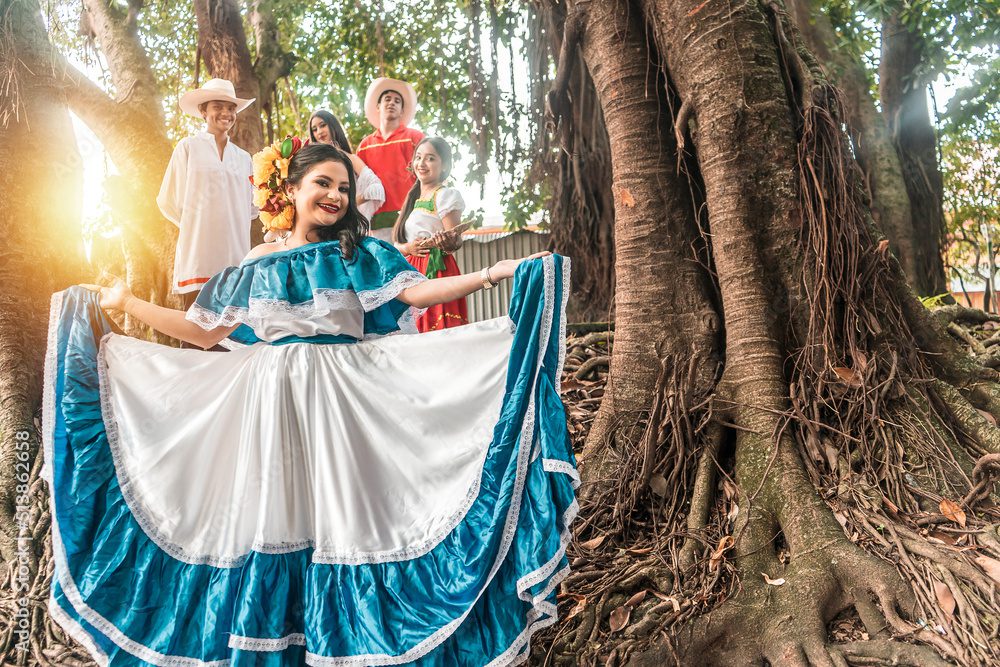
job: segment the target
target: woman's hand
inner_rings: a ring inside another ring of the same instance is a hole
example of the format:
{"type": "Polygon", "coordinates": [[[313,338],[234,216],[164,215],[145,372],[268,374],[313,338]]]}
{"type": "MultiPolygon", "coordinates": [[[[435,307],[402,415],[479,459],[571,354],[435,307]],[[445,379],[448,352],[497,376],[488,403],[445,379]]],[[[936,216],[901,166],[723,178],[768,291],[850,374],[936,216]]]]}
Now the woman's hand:
{"type": "Polygon", "coordinates": [[[423,247],[428,248],[436,247],[449,254],[456,252],[462,246],[461,236],[461,232],[456,232],[452,230],[443,230],[434,233],[432,236],[428,237],[422,241],[423,247]]]}
{"type": "Polygon", "coordinates": [[[522,262],[544,257],[553,254],[548,251],[543,251],[524,258],[511,260],[502,260],[493,265],[489,270],[489,276],[494,282],[498,282],[504,279],[512,278],[517,268],[522,262]]]}
{"type": "Polygon", "coordinates": [[[430,250],[430,246],[426,244],[426,241],[422,239],[416,240],[402,244],[400,248],[403,254],[406,255],[421,257],[429,255],[430,250]]]}
{"type": "Polygon", "coordinates": [[[84,284],[86,288],[100,293],[100,307],[104,309],[124,311],[127,302],[134,297],[126,283],[118,277],[113,276],[113,281],[111,286],[103,286],[84,284]]]}

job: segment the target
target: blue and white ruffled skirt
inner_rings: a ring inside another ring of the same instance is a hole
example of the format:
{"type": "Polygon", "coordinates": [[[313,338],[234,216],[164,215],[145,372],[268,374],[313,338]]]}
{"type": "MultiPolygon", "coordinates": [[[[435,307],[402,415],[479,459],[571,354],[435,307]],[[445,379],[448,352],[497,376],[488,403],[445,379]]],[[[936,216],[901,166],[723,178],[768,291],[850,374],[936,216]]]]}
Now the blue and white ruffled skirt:
{"type": "Polygon", "coordinates": [[[51,615],[102,664],[182,666],[269,665],[512,665],[525,660],[531,634],[555,621],[555,588],[568,571],[565,553],[578,482],[559,393],[569,261],[557,256],[523,264],[517,272],[510,317],[418,336],[396,336],[350,345],[255,345],[224,354],[169,348],[114,334],[95,294],[78,287],[53,295],[46,369],[43,433],[52,512],[55,570],[50,607],[51,615]]]}

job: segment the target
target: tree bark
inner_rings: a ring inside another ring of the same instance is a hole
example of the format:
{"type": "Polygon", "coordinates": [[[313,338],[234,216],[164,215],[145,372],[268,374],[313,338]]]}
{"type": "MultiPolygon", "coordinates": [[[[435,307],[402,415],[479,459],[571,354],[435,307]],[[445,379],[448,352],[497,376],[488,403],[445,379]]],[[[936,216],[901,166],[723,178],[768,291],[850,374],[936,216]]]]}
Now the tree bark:
{"type": "Polygon", "coordinates": [[[879,84],[882,106],[899,158],[910,202],[914,233],[914,254],[917,279],[913,286],[919,294],[929,296],[949,292],[942,257],[942,247],[945,231],[943,212],[943,182],[939,167],[936,134],[928,110],[927,83],[921,79],[920,69],[924,50],[923,37],[906,26],[897,12],[886,17],[882,27],[882,54],[879,71],[879,84]]]}
{"type": "Polygon", "coordinates": [[[61,98],[60,73],[53,60],[38,4],[34,2],[0,2],[0,63],[7,78],[0,130],[0,189],[3,193],[0,222],[12,235],[0,257],[0,280],[5,287],[0,293],[0,441],[0,557],[6,564],[23,555],[34,574],[43,546],[32,541],[25,521],[15,520],[15,511],[30,511],[18,499],[39,448],[35,419],[41,400],[42,360],[45,351],[49,294],[85,276],[81,244],[78,240],[79,204],[82,194],[81,161],[70,119],[61,98]],[[18,536],[25,538],[18,548],[18,536]]]}
{"type": "Polygon", "coordinates": [[[297,56],[281,47],[280,36],[274,13],[275,0],[253,0],[249,3],[250,11],[250,20],[253,30],[255,47],[254,66],[259,86],[261,107],[269,118],[271,115],[271,105],[279,81],[290,74],[297,60],[297,56]]]}
{"type": "Polygon", "coordinates": [[[256,49],[255,59],[251,59],[240,6],[235,0],[195,0],[194,7],[199,29],[199,50],[212,77],[227,79],[233,82],[238,96],[255,99],[254,103],[238,115],[231,137],[236,144],[252,154],[264,146],[264,131],[261,113],[268,110],[278,81],[290,73],[295,61],[295,56],[281,48],[274,13],[273,0],[255,0],[250,3],[250,20],[254,33],[256,49]]]}
{"type": "MultiPolygon", "coordinates": [[[[627,13],[624,2],[578,2],[573,9],[583,35],[580,49],[591,75],[612,142],[610,185],[600,186],[615,198],[614,232],[616,267],[615,317],[616,333],[608,386],[598,417],[589,435],[584,458],[604,468],[605,449],[614,424],[624,419],[638,422],[651,404],[662,358],[696,355],[704,359],[702,385],[714,385],[712,364],[721,323],[717,317],[712,288],[705,269],[705,247],[695,220],[695,207],[689,190],[676,173],[676,147],[665,80],[649,69],[646,39],[638,16],[627,13]]],[[[604,477],[596,469],[590,479],[604,477]]]]}
{"type": "MultiPolygon", "coordinates": [[[[106,0],[84,0],[84,18],[106,58],[115,92],[110,96],[53,51],[52,57],[60,59],[64,94],[67,104],[95,133],[125,178],[114,180],[109,191],[123,230],[122,242],[127,281],[135,294],[159,304],[173,303],[170,288],[172,260],[177,236],[176,228],[161,216],[155,201],[171,152],[171,146],[166,136],[161,101],[148,57],[140,42],[137,25],[141,3],[133,2],[127,9],[106,0]]],[[[126,330],[136,334],[148,330],[128,319],[126,330]]],[[[155,335],[156,340],[167,340],[155,335]]]]}

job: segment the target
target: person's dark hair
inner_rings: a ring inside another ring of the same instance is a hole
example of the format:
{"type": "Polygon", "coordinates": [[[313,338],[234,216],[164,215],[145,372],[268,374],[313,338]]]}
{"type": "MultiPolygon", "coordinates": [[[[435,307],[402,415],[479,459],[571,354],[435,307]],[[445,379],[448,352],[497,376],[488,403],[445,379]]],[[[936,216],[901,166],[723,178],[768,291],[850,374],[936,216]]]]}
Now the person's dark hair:
{"type": "Polygon", "coordinates": [[[286,182],[299,187],[308,172],[319,164],[329,161],[339,162],[344,166],[349,178],[348,208],[342,219],[332,226],[316,228],[315,233],[319,241],[336,240],[340,241],[342,255],[347,259],[351,258],[357,245],[363,237],[367,235],[369,228],[369,221],[358,210],[356,200],[356,183],[353,166],[349,156],[341,150],[328,144],[314,143],[300,149],[292,158],[289,164],[286,182]]]}
{"type": "MultiPolygon", "coordinates": [[[[419,197],[421,189],[421,183],[417,179],[407,194],[404,204],[393,227],[392,234],[393,241],[399,243],[405,243],[405,221],[412,211],[415,203],[419,197]]],[[[414,149],[414,154],[424,143],[430,143],[441,159],[441,170],[440,183],[444,183],[449,178],[453,165],[453,157],[450,145],[443,139],[439,137],[425,137],[414,149]]]]}
{"type": "Polygon", "coordinates": [[[312,124],[312,120],[317,117],[323,120],[326,124],[334,144],[342,150],[348,153],[353,153],[353,149],[341,123],[330,111],[320,109],[316,111],[310,116],[309,123],[309,131],[310,139],[314,142],[318,141],[313,133],[312,124]]]}
{"type": "Polygon", "coordinates": [[[392,93],[396,94],[400,98],[401,102],[401,109],[405,107],[405,99],[403,95],[399,92],[393,89],[387,89],[382,91],[377,99],[376,106],[379,106],[383,97],[387,94],[392,93]]]}

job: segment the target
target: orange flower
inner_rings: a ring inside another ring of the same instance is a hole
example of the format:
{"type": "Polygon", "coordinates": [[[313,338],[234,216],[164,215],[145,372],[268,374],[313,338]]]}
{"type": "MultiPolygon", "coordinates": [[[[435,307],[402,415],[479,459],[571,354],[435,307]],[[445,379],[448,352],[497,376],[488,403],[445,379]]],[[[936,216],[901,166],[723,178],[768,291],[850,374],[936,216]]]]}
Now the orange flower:
{"type": "Polygon", "coordinates": [[[295,213],[294,206],[290,204],[285,206],[279,214],[272,219],[271,224],[271,229],[276,230],[290,230],[293,225],[295,213]]]}

